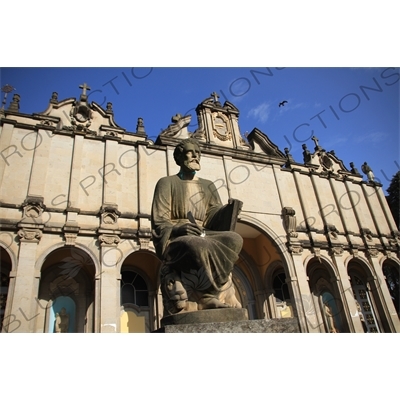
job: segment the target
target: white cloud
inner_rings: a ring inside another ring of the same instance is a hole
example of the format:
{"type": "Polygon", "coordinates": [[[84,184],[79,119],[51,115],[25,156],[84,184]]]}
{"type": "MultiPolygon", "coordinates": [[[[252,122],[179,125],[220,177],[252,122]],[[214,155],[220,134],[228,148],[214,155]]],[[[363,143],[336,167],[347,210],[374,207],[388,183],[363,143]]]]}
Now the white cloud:
{"type": "Polygon", "coordinates": [[[262,103],[248,112],[247,117],[252,117],[259,121],[263,123],[267,121],[270,114],[270,104],[265,102],[262,103]]]}
{"type": "Polygon", "coordinates": [[[371,132],[373,133],[365,134],[361,134],[354,138],[354,141],[357,143],[365,142],[376,143],[382,142],[387,136],[388,138],[388,134],[384,132],[371,132]]]}

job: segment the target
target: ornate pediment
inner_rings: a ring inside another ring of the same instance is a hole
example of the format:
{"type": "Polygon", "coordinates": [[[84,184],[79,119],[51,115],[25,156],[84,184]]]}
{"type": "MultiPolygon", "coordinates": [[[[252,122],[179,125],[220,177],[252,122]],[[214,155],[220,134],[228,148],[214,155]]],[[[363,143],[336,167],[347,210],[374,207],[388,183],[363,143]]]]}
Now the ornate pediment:
{"type": "Polygon", "coordinates": [[[247,137],[247,139],[253,151],[259,153],[263,153],[275,158],[281,159],[286,162],[286,157],[273,142],[269,139],[267,135],[266,135],[257,128],[254,128],[251,132],[247,137]]]}

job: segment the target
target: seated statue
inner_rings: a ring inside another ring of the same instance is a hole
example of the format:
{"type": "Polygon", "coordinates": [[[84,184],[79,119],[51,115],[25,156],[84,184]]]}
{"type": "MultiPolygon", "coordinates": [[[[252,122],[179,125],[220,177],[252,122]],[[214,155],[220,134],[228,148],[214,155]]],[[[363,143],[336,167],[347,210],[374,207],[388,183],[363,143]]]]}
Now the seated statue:
{"type": "Polygon", "coordinates": [[[242,237],[233,231],[242,204],[240,201],[231,199],[227,205],[223,205],[213,182],[196,176],[196,171],[200,170],[200,147],[195,139],[186,139],[176,146],[174,153],[175,162],[181,167],[177,175],[161,178],[156,185],[152,207],[152,233],[157,255],[163,262],[161,270],[161,284],[165,315],[175,314],[179,312],[215,308],[242,307],[235,296],[232,280],[232,270],[241,250],[243,243],[242,237]]]}

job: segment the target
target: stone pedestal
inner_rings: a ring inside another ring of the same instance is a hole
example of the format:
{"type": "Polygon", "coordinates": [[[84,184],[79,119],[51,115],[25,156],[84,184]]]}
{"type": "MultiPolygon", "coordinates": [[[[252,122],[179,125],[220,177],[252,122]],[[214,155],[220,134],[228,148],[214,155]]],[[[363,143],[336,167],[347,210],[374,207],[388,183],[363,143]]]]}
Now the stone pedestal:
{"type": "Polygon", "coordinates": [[[225,308],[227,309],[216,309],[204,310],[172,315],[164,318],[161,321],[162,327],[152,333],[300,333],[299,324],[297,318],[274,319],[266,320],[248,320],[247,310],[243,309],[225,308]]]}

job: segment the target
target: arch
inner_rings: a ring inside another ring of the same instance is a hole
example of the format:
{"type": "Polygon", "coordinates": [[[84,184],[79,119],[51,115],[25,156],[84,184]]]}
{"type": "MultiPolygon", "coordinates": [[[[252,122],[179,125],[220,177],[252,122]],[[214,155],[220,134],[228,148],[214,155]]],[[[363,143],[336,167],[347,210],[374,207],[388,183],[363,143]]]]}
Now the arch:
{"type": "Polygon", "coordinates": [[[120,280],[117,285],[120,299],[120,332],[142,332],[143,328],[147,332],[156,329],[160,326],[161,315],[160,314],[160,302],[158,297],[159,279],[159,271],[161,266],[161,262],[153,251],[145,250],[139,250],[129,252],[124,258],[120,264],[120,280]],[[143,305],[135,304],[132,302],[122,302],[121,289],[124,284],[123,276],[125,272],[131,272],[139,275],[143,280],[147,287],[148,299],[148,305],[143,305]]]}
{"type": "Polygon", "coordinates": [[[10,273],[15,266],[11,258],[10,253],[7,249],[0,245],[0,332],[3,331],[3,322],[4,324],[4,329],[7,330],[6,328],[9,326],[10,322],[5,321],[6,317],[10,315],[10,305],[11,291],[10,273]]]}
{"type": "Polygon", "coordinates": [[[288,277],[282,262],[278,261],[274,261],[268,268],[264,276],[264,282],[266,291],[268,312],[269,318],[287,318],[294,317],[294,312],[295,304],[292,285],[292,281],[288,277]],[[278,294],[274,284],[276,279],[281,280],[282,286],[286,285],[288,292],[282,299],[278,294]]]}
{"type": "MultiPolygon", "coordinates": [[[[0,248],[7,253],[11,261],[12,269],[13,270],[15,270],[17,263],[17,255],[10,249],[11,243],[7,245],[0,237],[0,248]]],[[[15,240],[15,238],[12,239],[15,240]]],[[[7,233],[9,233],[8,231],[7,233]]],[[[0,260],[1,262],[1,258],[0,260]]]]}
{"type": "Polygon", "coordinates": [[[240,214],[240,217],[238,223],[243,223],[248,225],[254,228],[267,237],[275,246],[279,253],[283,258],[285,263],[287,266],[289,275],[294,277],[295,273],[295,267],[291,256],[286,246],[286,234],[283,236],[279,236],[270,228],[265,224],[255,218],[245,214],[240,214]],[[281,237],[285,237],[285,242],[282,241],[281,237]]]}
{"type": "Polygon", "coordinates": [[[36,324],[36,331],[51,332],[53,331],[52,327],[54,323],[56,310],[55,309],[60,303],[60,299],[64,299],[66,311],[73,319],[70,320],[70,330],[74,328],[74,332],[94,332],[95,300],[96,284],[95,286],[96,272],[96,264],[90,252],[86,251],[86,246],[65,246],[53,245],[51,251],[47,251],[42,254],[40,258],[41,264],[35,263],[40,272],[40,279],[38,287],[38,301],[37,311],[39,315],[36,324]]]}
{"type": "Polygon", "coordinates": [[[97,277],[100,273],[101,268],[100,267],[100,263],[98,257],[94,254],[92,250],[85,245],[79,243],[75,243],[75,246],[66,246],[64,242],[59,242],[45,249],[43,253],[39,256],[36,262],[35,267],[36,270],[40,271],[48,256],[56,250],[61,249],[72,249],[76,248],[83,251],[89,255],[94,265],[95,269],[95,274],[97,277]]]}
{"type": "Polygon", "coordinates": [[[340,282],[336,266],[328,259],[322,256],[318,257],[309,257],[306,266],[306,272],[308,277],[308,281],[316,315],[316,321],[320,332],[337,333],[341,333],[350,332],[349,324],[348,320],[349,316],[345,313],[344,304],[345,301],[343,296],[344,292],[340,282]]]}
{"type": "Polygon", "coordinates": [[[386,283],[389,293],[398,316],[400,317],[400,264],[391,258],[386,258],[382,263],[381,268],[382,266],[382,271],[385,278],[386,283]]]}
{"type": "Polygon", "coordinates": [[[365,332],[370,332],[372,333],[385,331],[390,332],[390,328],[386,317],[385,316],[384,305],[382,304],[378,279],[376,275],[369,264],[360,258],[357,257],[350,260],[347,265],[347,269],[353,293],[361,322],[365,332]]]}

